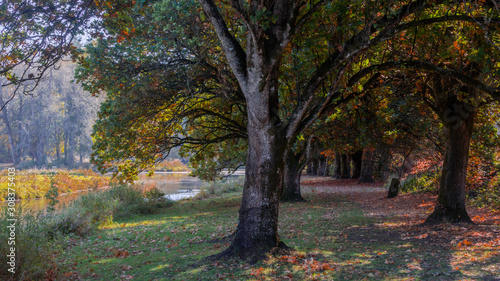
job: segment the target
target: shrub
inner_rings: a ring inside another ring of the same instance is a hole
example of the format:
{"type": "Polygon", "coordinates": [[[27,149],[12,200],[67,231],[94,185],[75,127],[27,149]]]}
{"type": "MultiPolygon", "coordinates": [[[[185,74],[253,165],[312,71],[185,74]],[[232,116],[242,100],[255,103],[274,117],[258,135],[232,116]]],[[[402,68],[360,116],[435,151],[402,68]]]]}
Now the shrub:
{"type": "Polygon", "coordinates": [[[29,161],[24,161],[15,166],[17,170],[24,170],[36,168],[38,165],[38,163],[34,160],[27,160],[29,161]]]}
{"type": "Polygon", "coordinates": [[[5,253],[9,253],[11,245],[7,243],[10,234],[7,230],[7,226],[12,222],[6,220],[11,217],[5,203],[0,208],[0,235],[0,250],[0,280],[37,280],[52,279],[48,277],[58,272],[58,266],[53,256],[63,248],[65,237],[76,235],[83,237],[97,231],[98,227],[111,223],[114,217],[124,217],[134,214],[154,213],[165,207],[172,205],[172,201],[167,198],[156,187],[144,192],[133,186],[117,185],[107,190],[90,192],[82,195],[69,204],[57,210],[36,213],[23,211],[22,206],[17,206],[14,216],[17,220],[16,225],[16,272],[13,276],[8,270],[7,257],[5,253]]]}
{"type": "Polygon", "coordinates": [[[480,207],[488,207],[493,210],[500,210],[500,176],[495,176],[492,180],[485,185],[473,191],[475,196],[468,196],[471,204],[480,207]]]}
{"type": "Polygon", "coordinates": [[[427,171],[417,175],[410,175],[401,181],[400,190],[403,193],[428,192],[435,192],[438,190],[439,184],[440,171],[436,170],[431,171],[427,171]]]}
{"type": "Polygon", "coordinates": [[[54,229],[58,232],[65,235],[70,234],[75,234],[80,236],[84,236],[95,231],[98,227],[106,224],[112,222],[114,210],[119,203],[116,199],[106,195],[106,192],[90,192],[77,198],[68,205],[63,207],[61,212],[54,215],[54,229]]]}
{"type": "Polygon", "coordinates": [[[181,171],[189,171],[190,169],[183,163],[182,163],[180,159],[174,159],[172,160],[166,160],[156,165],[155,168],[157,170],[162,170],[178,172],[181,171]]]}
{"type": "Polygon", "coordinates": [[[6,220],[11,217],[5,205],[1,207],[0,220],[0,227],[2,230],[0,233],[0,251],[3,255],[0,255],[0,280],[44,280],[48,271],[54,271],[58,268],[53,255],[56,250],[60,249],[60,245],[48,235],[52,226],[50,217],[44,215],[40,212],[27,212],[23,210],[22,206],[17,206],[14,216],[17,219],[15,233],[15,245],[8,245],[7,241],[10,234],[7,230],[7,226],[12,222],[6,220]],[[7,263],[7,253],[10,253],[10,247],[15,247],[16,264],[15,275],[7,271],[10,267],[7,263]]]}
{"type": "Polygon", "coordinates": [[[243,191],[244,180],[243,178],[239,178],[235,180],[230,180],[214,181],[209,183],[201,188],[200,192],[194,197],[198,199],[213,197],[222,195],[226,193],[239,192],[243,191]]]}
{"type": "Polygon", "coordinates": [[[116,198],[119,202],[114,211],[114,216],[117,218],[123,218],[128,217],[134,214],[146,214],[157,213],[161,209],[172,205],[173,201],[163,196],[166,195],[154,187],[146,191],[141,191],[138,187],[129,185],[117,185],[106,191],[112,198],[116,198]]]}

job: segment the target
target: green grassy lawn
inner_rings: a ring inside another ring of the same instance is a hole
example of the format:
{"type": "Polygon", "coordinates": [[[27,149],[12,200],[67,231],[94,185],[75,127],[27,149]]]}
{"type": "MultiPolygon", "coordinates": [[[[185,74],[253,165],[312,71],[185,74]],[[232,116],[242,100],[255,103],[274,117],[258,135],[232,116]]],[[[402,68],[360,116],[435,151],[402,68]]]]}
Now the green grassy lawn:
{"type": "Polygon", "coordinates": [[[305,182],[304,196],[308,201],[304,203],[283,203],[280,209],[280,234],[283,241],[295,250],[286,255],[274,256],[255,264],[250,264],[236,260],[205,259],[220,252],[230,245],[230,236],[236,228],[241,193],[230,193],[214,198],[178,202],[160,214],[137,216],[108,225],[95,234],[84,238],[73,237],[68,239],[68,247],[60,252],[57,259],[62,270],[57,275],[58,280],[300,280],[500,280],[499,227],[497,220],[488,225],[468,226],[447,225],[432,227],[423,227],[418,225],[428,212],[434,198],[415,195],[399,196],[396,200],[384,199],[385,191],[374,185],[344,185],[341,180],[334,186],[321,180],[305,182]]]}

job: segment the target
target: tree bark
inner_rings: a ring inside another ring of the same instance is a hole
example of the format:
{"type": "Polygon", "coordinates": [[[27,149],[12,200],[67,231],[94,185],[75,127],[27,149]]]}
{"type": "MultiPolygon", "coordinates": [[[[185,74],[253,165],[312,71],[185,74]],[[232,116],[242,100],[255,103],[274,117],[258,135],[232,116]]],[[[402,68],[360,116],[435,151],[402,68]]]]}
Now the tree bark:
{"type": "Polygon", "coordinates": [[[351,177],[350,172],[350,163],[349,158],[347,154],[342,154],[341,157],[341,173],[340,178],[343,179],[347,179],[351,177]]]}
{"type": "Polygon", "coordinates": [[[73,132],[70,132],[70,134],[68,138],[68,153],[67,164],[69,168],[73,168],[74,166],[74,150],[75,142],[73,132]]]}
{"type": "Polygon", "coordinates": [[[388,179],[390,171],[390,169],[389,164],[391,159],[391,155],[389,147],[386,145],[381,145],[381,146],[378,151],[379,151],[380,155],[380,174],[381,174],[384,181],[388,179]]]}
{"type": "Polygon", "coordinates": [[[287,159],[285,162],[284,178],[283,189],[283,193],[281,199],[282,202],[301,202],[305,201],[301,195],[300,182],[302,171],[305,166],[305,162],[302,158],[304,153],[298,153],[296,154],[291,151],[287,153],[287,159]]]}
{"type": "Polygon", "coordinates": [[[63,147],[64,149],[64,161],[67,166],[68,166],[68,148],[69,150],[68,145],[68,134],[65,132],[63,147]]]}
{"type": "Polygon", "coordinates": [[[327,157],[325,157],[324,166],[324,176],[328,176],[330,175],[330,171],[329,158],[327,157]]]}
{"type": "Polygon", "coordinates": [[[463,102],[458,101],[456,97],[452,97],[445,103],[446,108],[440,116],[445,127],[447,144],[440,182],[438,201],[432,214],[426,219],[425,223],[458,222],[472,223],[466,209],[466,179],[469,148],[474,124],[475,108],[463,102]]]}
{"type": "Polygon", "coordinates": [[[337,151],[335,151],[334,167],[334,171],[333,178],[340,179],[341,175],[341,154],[337,151]]]}
{"type": "Polygon", "coordinates": [[[391,181],[389,189],[387,198],[393,198],[397,196],[399,191],[400,184],[400,180],[397,178],[392,178],[391,181]]]}
{"type": "Polygon", "coordinates": [[[363,151],[362,164],[360,176],[358,182],[360,183],[373,182],[372,159],[373,152],[371,148],[365,148],[363,151]]]}
{"type": "Polygon", "coordinates": [[[320,176],[325,176],[326,161],[326,157],[322,155],[320,155],[318,159],[318,168],[317,175],[320,176]]]}
{"type": "Polygon", "coordinates": [[[263,257],[263,254],[276,247],[284,245],[279,239],[278,232],[278,213],[283,175],[285,152],[287,148],[286,141],[278,130],[277,117],[272,115],[269,104],[261,104],[262,99],[255,99],[251,101],[247,101],[248,109],[248,131],[249,141],[244,189],[237,228],[234,239],[231,245],[222,255],[238,255],[241,259],[257,260],[263,257]]]}
{"type": "Polygon", "coordinates": [[[56,138],[55,137],[56,143],[56,158],[59,162],[60,158],[60,143],[58,139],[56,138]]]}
{"type": "Polygon", "coordinates": [[[356,179],[360,178],[362,161],[363,151],[361,150],[357,150],[356,152],[351,155],[352,165],[353,163],[352,173],[352,177],[350,178],[356,179]]]}
{"type": "Polygon", "coordinates": [[[319,175],[319,164],[320,162],[318,157],[317,156],[313,158],[312,163],[312,174],[315,175],[319,175]]]}

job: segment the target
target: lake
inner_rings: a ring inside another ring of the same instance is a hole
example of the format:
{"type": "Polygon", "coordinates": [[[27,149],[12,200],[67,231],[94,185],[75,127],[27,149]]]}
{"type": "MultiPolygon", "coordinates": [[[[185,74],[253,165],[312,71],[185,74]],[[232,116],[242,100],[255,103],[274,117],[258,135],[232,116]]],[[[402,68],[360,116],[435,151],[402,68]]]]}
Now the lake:
{"type": "MultiPolygon", "coordinates": [[[[168,197],[173,200],[178,200],[195,196],[199,192],[201,187],[207,183],[197,178],[188,176],[189,172],[156,172],[151,178],[146,176],[146,174],[141,174],[139,180],[135,183],[145,188],[156,187],[168,197]]],[[[238,179],[244,177],[244,171],[236,171],[234,174],[228,177],[227,181],[233,181],[238,179]]]]}

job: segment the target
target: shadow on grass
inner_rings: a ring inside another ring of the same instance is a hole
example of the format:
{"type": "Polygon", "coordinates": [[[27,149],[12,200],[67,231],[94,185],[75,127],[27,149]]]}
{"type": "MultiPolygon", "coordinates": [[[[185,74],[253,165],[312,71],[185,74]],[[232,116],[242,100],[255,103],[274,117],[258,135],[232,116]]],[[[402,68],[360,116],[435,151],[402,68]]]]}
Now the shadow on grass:
{"type": "MultiPolygon", "coordinates": [[[[363,211],[363,207],[349,198],[340,194],[328,194],[308,193],[307,202],[298,204],[284,203],[280,210],[279,232],[283,241],[295,251],[275,256],[271,255],[266,259],[255,264],[251,264],[237,260],[207,258],[221,252],[229,246],[236,227],[240,196],[235,195],[220,198],[186,202],[175,205],[162,214],[135,217],[111,226],[102,233],[80,241],[74,241],[73,247],[67,250],[66,261],[66,270],[62,279],[127,280],[323,280],[410,280],[457,280],[467,278],[482,280],[499,280],[497,265],[500,261],[498,248],[468,245],[453,232],[461,226],[436,226],[430,227],[400,226],[407,218],[400,216],[372,216],[363,211]]],[[[497,237],[482,237],[480,241],[485,245],[497,237]]]]}

